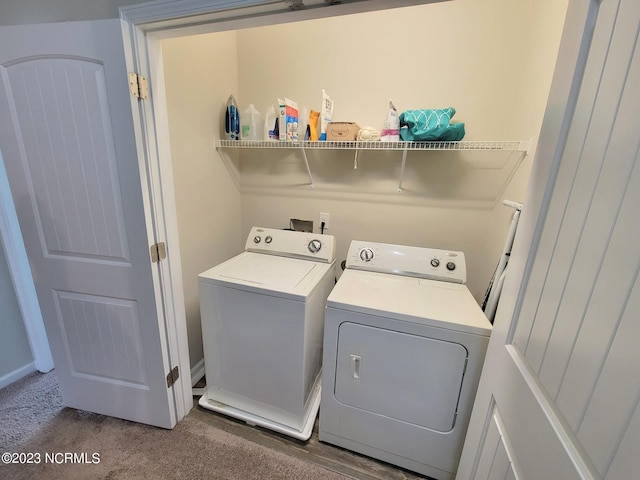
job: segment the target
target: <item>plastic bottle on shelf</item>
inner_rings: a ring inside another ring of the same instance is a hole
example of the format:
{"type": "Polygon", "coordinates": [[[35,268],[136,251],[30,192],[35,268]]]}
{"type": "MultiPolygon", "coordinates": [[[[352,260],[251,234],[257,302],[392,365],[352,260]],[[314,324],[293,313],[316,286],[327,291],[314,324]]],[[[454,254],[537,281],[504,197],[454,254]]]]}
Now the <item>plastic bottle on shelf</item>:
{"type": "Polygon", "coordinates": [[[264,127],[263,140],[277,140],[274,130],[275,127],[276,113],[274,106],[270,105],[265,116],[264,127]]]}
{"type": "Polygon", "coordinates": [[[226,140],[240,140],[240,120],[236,102],[234,96],[230,95],[227,101],[225,111],[225,126],[224,135],[226,140]]]}
{"type": "Polygon", "coordinates": [[[260,140],[261,138],[260,128],[262,123],[261,120],[261,113],[255,108],[253,104],[250,104],[248,108],[243,113],[241,127],[241,140],[260,140]]]}
{"type": "Polygon", "coordinates": [[[309,117],[309,109],[304,105],[300,111],[298,123],[298,141],[310,140],[306,136],[307,129],[309,117]]]}

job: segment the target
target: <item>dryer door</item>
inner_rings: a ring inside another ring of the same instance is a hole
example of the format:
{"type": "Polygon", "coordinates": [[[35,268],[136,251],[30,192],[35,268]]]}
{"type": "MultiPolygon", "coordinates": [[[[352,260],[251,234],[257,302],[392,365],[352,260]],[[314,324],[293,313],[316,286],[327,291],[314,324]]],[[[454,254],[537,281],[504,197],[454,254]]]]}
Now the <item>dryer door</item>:
{"type": "Polygon", "coordinates": [[[467,350],[462,344],[346,322],[339,327],[335,388],[335,397],[340,403],[441,432],[448,432],[454,428],[461,386],[467,359],[467,350]]]}

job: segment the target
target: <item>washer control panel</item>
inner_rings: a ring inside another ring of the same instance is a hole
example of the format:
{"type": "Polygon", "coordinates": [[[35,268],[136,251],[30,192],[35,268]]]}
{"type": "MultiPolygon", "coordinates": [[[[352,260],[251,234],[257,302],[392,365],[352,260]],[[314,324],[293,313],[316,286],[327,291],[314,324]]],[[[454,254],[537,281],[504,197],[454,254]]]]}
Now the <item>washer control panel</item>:
{"type": "Polygon", "coordinates": [[[355,240],[351,242],[346,261],[346,268],[349,268],[438,280],[466,284],[466,264],[464,252],[400,245],[360,241],[355,240]]]}
{"type": "Polygon", "coordinates": [[[297,258],[310,259],[318,261],[330,263],[335,260],[335,256],[336,244],[335,239],[332,235],[316,234],[313,233],[274,229],[253,226],[249,234],[245,246],[245,250],[259,253],[263,253],[297,258]]]}
{"type": "Polygon", "coordinates": [[[373,260],[375,255],[373,250],[368,247],[364,247],[366,248],[362,248],[359,252],[359,255],[361,260],[366,263],[371,261],[373,260]]]}

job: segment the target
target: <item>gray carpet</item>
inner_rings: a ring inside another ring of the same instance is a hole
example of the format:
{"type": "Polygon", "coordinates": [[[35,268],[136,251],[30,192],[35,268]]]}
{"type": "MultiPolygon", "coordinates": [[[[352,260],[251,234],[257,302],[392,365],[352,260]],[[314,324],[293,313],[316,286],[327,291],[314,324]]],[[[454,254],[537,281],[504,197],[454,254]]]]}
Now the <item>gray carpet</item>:
{"type": "Polygon", "coordinates": [[[53,372],[45,375],[35,372],[12,384],[0,390],[0,452],[11,451],[11,447],[18,447],[50,420],[62,409],[63,405],[56,378],[53,372]]]}
{"type": "Polygon", "coordinates": [[[45,374],[34,373],[0,391],[0,452],[40,453],[40,463],[28,465],[0,464],[0,476],[3,480],[24,479],[134,479],[227,479],[231,480],[272,479],[344,480],[348,477],[324,468],[317,464],[301,460],[213,427],[199,420],[196,416],[188,415],[171,431],[63,407],[54,373],[45,374]],[[76,453],[84,463],[65,463],[63,453],[76,453]],[[53,461],[45,462],[46,453],[56,454],[53,461]],[[93,453],[99,454],[99,463],[88,463],[94,460],[93,453]]]}

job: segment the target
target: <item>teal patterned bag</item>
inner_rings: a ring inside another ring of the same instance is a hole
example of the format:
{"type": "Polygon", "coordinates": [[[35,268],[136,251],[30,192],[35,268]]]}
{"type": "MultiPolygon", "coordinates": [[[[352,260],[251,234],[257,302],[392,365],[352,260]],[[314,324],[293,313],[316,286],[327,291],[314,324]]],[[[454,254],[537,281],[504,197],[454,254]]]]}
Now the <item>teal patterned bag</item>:
{"type": "Polygon", "coordinates": [[[441,109],[425,109],[407,110],[400,115],[400,136],[403,141],[413,141],[417,142],[426,141],[461,141],[465,134],[465,130],[464,123],[450,123],[452,117],[456,114],[456,110],[452,107],[441,109]]]}

